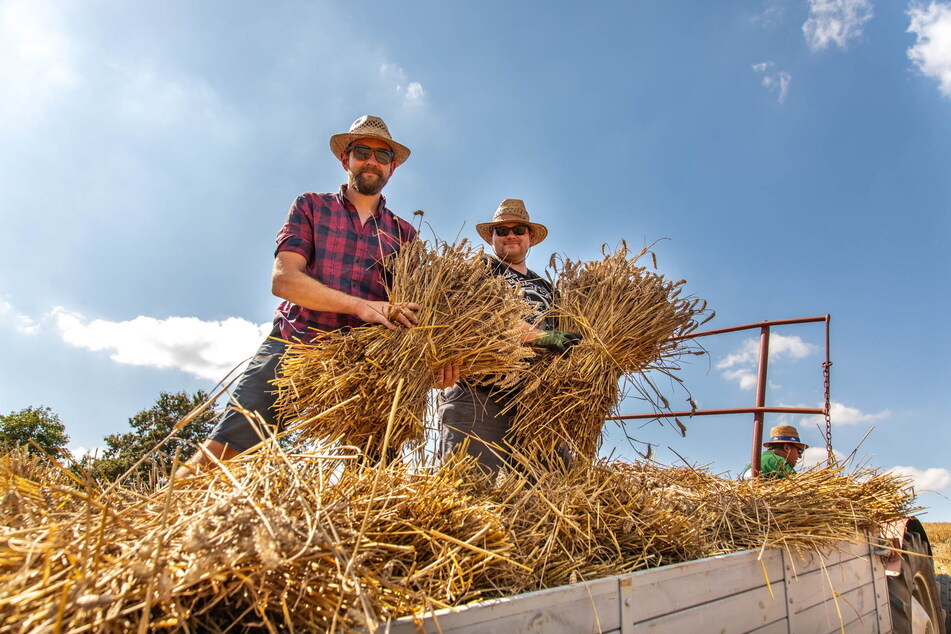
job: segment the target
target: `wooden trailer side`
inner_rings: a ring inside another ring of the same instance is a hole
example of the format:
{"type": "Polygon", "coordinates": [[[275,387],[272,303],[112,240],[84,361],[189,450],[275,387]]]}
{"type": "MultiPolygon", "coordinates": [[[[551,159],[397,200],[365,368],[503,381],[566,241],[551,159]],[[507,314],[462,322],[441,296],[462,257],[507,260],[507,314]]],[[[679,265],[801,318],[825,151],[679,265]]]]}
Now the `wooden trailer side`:
{"type": "Polygon", "coordinates": [[[783,633],[798,632],[891,632],[891,622],[884,565],[870,546],[841,543],[822,555],[795,556],[780,550],[741,552],[657,568],[589,582],[554,588],[399,620],[390,624],[390,633],[405,634],[415,632],[465,634],[539,633],[558,634],[696,631],[783,633]]]}

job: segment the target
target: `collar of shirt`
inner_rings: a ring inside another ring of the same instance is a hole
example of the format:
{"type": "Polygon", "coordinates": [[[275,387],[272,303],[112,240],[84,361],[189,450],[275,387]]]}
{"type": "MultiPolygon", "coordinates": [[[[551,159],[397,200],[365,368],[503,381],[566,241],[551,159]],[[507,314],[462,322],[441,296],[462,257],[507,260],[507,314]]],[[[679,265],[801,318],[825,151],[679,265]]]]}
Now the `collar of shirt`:
{"type": "MultiPolygon", "coordinates": [[[[355,205],[346,197],[346,192],[348,188],[348,184],[342,184],[338,193],[337,194],[338,200],[342,207],[352,214],[356,214],[357,212],[355,205]]],[[[379,219],[386,204],[386,199],[381,193],[379,200],[378,205],[373,215],[374,219],[379,219]]]]}

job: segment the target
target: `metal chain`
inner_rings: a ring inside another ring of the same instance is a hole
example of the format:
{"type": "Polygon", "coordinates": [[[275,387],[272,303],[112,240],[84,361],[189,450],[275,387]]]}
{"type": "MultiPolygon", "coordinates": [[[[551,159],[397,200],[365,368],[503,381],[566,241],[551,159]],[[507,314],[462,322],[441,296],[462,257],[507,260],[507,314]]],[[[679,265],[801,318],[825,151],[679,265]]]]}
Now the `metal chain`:
{"type": "Polygon", "coordinates": [[[833,365],[831,361],[822,362],[824,385],[824,399],[825,435],[827,454],[827,465],[831,467],[837,464],[834,455],[832,446],[831,409],[830,384],[830,367],[833,365]]]}

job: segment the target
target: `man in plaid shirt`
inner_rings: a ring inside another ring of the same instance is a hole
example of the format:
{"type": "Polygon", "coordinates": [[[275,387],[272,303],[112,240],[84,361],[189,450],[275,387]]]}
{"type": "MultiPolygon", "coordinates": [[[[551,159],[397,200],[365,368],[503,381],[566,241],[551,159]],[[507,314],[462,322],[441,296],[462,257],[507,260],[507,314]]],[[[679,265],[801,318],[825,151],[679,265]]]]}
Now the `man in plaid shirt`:
{"type": "MultiPolygon", "coordinates": [[[[414,227],[388,210],[381,192],[394,170],[410,156],[410,149],[393,140],[383,119],[367,115],[356,120],[348,132],[331,136],[329,146],[348,174],[348,183],[332,194],[304,193],[290,207],[287,221],[278,233],[272,277],[272,292],[284,300],[277,308],[271,337],[292,341],[310,342],[329,331],[376,323],[391,329],[415,326],[417,303],[389,304],[382,279],[381,260],[417,236],[414,227]]],[[[268,425],[279,427],[273,407],[276,398],[270,381],[275,378],[286,343],[277,339],[266,339],[238,382],[232,397],[241,408],[259,413],[268,425]]],[[[258,444],[265,435],[243,414],[229,408],[221,417],[200,451],[183,467],[183,475],[210,461],[208,454],[227,459],[258,444]]],[[[436,387],[448,387],[458,380],[459,367],[451,366],[441,370],[436,387]]]]}

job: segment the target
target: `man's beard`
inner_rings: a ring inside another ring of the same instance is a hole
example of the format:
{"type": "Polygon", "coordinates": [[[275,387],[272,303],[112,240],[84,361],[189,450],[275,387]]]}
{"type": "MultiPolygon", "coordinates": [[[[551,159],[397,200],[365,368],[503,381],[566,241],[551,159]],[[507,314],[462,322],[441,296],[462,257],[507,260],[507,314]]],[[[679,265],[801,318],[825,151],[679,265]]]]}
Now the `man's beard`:
{"type": "Polygon", "coordinates": [[[383,169],[366,166],[358,172],[350,174],[349,185],[355,192],[364,195],[375,195],[380,193],[388,180],[388,176],[383,169]],[[374,179],[370,174],[377,175],[374,179]]]}

